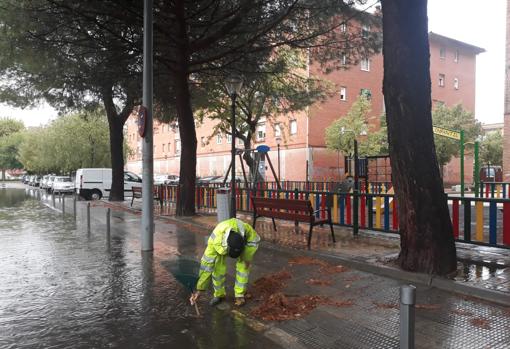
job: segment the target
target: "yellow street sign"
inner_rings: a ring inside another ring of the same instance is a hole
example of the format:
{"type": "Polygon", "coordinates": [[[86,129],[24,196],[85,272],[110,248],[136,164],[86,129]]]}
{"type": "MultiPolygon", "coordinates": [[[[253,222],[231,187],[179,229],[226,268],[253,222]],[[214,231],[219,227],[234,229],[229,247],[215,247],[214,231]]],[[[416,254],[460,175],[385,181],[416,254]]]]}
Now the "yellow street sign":
{"type": "Polygon", "coordinates": [[[440,135],[445,137],[454,139],[459,140],[460,140],[461,136],[461,133],[459,132],[434,126],[433,129],[434,134],[440,135]]]}

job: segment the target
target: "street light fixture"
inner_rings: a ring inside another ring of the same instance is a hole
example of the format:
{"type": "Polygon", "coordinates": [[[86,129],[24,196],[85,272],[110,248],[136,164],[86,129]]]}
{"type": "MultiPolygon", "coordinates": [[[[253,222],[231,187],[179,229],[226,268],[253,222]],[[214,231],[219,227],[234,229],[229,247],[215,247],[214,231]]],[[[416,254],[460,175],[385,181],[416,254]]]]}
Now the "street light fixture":
{"type": "Polygon", "coordinates": [[[230,217],[235,219],[236,215],[236,182],[235,173],[236,145],[235,147],[236,141],[235,132],[236,128],[235,119],[235,115],[236,99],[241,89],[243,84],[243,80],[238,76],[230,76],[225,83],[226,88],[232,102],[231,135],[231,201],[231,206],[230,217]]]}

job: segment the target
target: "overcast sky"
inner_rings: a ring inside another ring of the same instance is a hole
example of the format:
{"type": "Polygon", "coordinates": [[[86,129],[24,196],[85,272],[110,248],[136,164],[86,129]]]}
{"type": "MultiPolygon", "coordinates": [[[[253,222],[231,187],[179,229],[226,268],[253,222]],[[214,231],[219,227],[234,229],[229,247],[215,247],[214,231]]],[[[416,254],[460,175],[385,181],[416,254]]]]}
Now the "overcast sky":
{"type": "MultiPolygon", "coordinates": [[[[476,93],[476,117],[484,123],[490,123],[503,122],[503,114],[505,63],[505,34],[506,0],[490,0],[490,7],[478,0],[428,0],[429,31],[430,31],[484,48],[486,52],[479,55],[477,60],[476,93]]],[[[20,110],[0,105],[0,116],[9,116],[23,120],[27,126],[36,126],[47,123],[51,119],[56,117],[57,113],[45,104],[33,110],[20,110]]]]}

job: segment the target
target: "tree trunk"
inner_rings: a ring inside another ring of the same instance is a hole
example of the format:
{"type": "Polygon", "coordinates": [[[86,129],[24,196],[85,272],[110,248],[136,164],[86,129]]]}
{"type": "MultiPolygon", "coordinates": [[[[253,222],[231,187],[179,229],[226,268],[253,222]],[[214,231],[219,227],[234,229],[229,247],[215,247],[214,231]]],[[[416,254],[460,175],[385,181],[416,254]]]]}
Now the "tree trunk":
{"type": "Polygon", "coordinates": [[[384,75],[383,88],[387,117],[389,146],[394,187],[399,207],[399,218],[401,238],[400,266],[406,270],[444,275],[456,269],[456,252],[451,222],[434,146],[431,111],[431,84],[429,68],[429,50],[427,26],[427,1],[419,0],[382,0],[384,75]]]}
{"type": "Polygon", "coordinates": [[[186,73],[177,73],[175,84],[176,84],[176,103],[179,126],[179,132],[181,140],[180,172],[179,187],[179,193],[176,210],[176,215],[181,216],[190,216],[195,214],[195,193],[196,171],[196,154],[197,146],[196,133],[193,115],[190,98],[190,94],[188,82],[188,77],[186,73]]]}
{"type": "Polygon", "coordinates": [[[118,117],[114,117],[110,122],[110,117],[108,117],[109,123],[110,145],[112,169],[112,183],[109,197],[109,201],[124,201],[124,168],[123,145],[123,122],[118,117]]]}

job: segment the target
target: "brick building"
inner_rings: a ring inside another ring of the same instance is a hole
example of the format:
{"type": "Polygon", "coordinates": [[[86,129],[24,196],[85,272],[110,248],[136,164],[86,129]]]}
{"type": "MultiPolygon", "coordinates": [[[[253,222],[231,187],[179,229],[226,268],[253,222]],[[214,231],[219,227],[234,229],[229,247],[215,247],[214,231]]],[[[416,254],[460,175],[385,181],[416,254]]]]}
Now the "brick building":
{"type": "MultiPolygon", "coordinates": [[[[279,117],[271,124],[261,121],[258,126],[253,147],[264,143],[271,148],[269,155],[276,168],[278,160],[277,144],[280,144],[280,163],[282,180],[313,180],[327,180],[344,178],[343,155],[325,148],[325,129],[335,120],[346,114],[360,93],[370,93],[372,108],[369,124],[378,125],[380,116],[384,113],[384,104],[382,92],[383,66],[383,55],[377,55],[363,60],[358,65],[324,75],[317,66],[309,66],[310,73],[332,82],[335,86],[337,94],[323,103],[318,103],[299,113],[279,117]]],[[[466,110],[475,111],[475,85],[476,55],[484,51],[478,47],[433,33],[429,33],[432,92],[433,103],[443,103],[447,105],[462,104],[466,110]]],[[[203,124],[197,125],[197,176],[223,175],[230,164],[230,137],[219,135],[210,138],[214,123],[206,119],[203,124]]],[[[154,123],[154,173],[178,174],[180,150],[179,132],[176,125],[154,123]]],[[[128,158],[127,169],[141,174],[141,143],[137,134],[135,117],[131,117],[127,123],[126,134],[129,146],[135,152],[128,158]]],[[[272,176],[268,170],[266,179],[271,180],[272,176]]],[[[466,173],[472,172],[466,166],[466,173]]]]}

